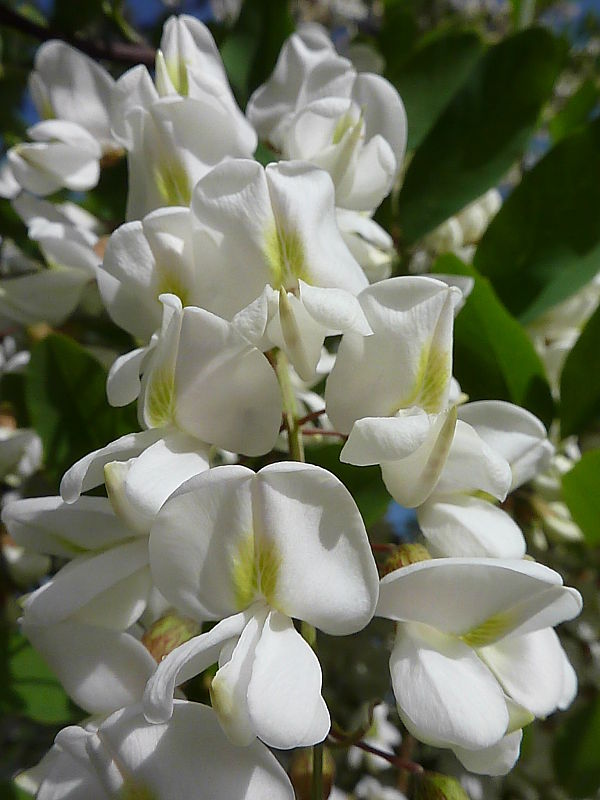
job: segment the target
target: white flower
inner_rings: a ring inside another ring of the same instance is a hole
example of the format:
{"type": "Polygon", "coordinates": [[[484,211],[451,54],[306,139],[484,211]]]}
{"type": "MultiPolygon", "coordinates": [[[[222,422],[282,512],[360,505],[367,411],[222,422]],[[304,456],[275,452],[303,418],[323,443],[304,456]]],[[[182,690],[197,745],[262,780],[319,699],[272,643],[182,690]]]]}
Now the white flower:
{"type": "Polygon", "coordinates": [[[390,661],[392,682],[400,716],[411,734],[428,743],[453,749],[461,761],[468,758],[471,770],[496,774],[509,770],[518,754],[517,730],[534,716],[544,716],[568,704],[574,695],[574,674],[551,627],[580,613],[581,598],[577,591],[563,586],[559,574],[531,561],[478,558],[446,558],[419,562],[392,572],[382,579],[377,614],[398,621],[396,639],[390,661]],[[511,751],[514,757],[508,760],[506,751],[511,751]]]}
{"type": "Polygon", "coordinates": [[[285,162],[270,165],[265,169],[255,161],[231,160],[214,169],[195,186],[192,211],[199,228],[212,240],[212,248],[204,244],[205,260],[203,265],[206,294],[203,304],[210,310],[230,320],[246,308],[245,314],[239,314],[237,323],[244,326],[244,335],[263,349],[278,346],[284,349],[301,378],[308,381],[313,377],[325,335],[351,329],[361,336],[371,333],[355,295],[368,284],[363,272],[346,247],[337,228],[333,200],[333,186],[327,173],[305,163],[285,162]],[[252,316],[251,327],[244,317],[250,312],[252,316]]]}
{"type": "Polygon", "coordinates": [[[381,464],[384,480],[391,494],[403,506],[416,506],[423,502],[435,486],[446,459],[456,424],[456,410],[448,407],[451,385],[453,311],[461,296],[460,291],[434,279],[403,277],[383,281],[365,289],[357,298],[374,335],[365,338],[349,332],[344,335],[325,392],[327,411],[335,430],[351,433],[341,455],[341,461],[358,465],[381,464]]]}
{"type": "Polygon", "coordinates": [[[403,793],[391,786],[384,786],[375,778],[371,776],[364,776],[356,785],[352,794],[361,800],[406,800],[406,796],[403,793]]]}
{"type": "Polygon", "coordinates": [[[217,800],[229,800],[234,797],[246,800],[293,800],[293,789],[282,767],[264,745],[255,741],[246,749],[240,750],[227,741],[211,708],[194,703],[176,700],[173,715],[167,724],[153,725],[146,722],[138,705],[122,709],[104,721],[96,731],[74,726],[63,729],[56,738],[54,747],[42,764],[41,780],[36,797],[40,800],[53,800],[60,797],[114,800],[128,796],[158,800],[171,800],[175,797],[194,797],[205,787],[210,787],[211,796],[217,800]]]}
{"type": "MultiPolygon", "coordinates": [[[[394,87],[380,76],[368,73],[357,74],[351,62],[337,54],[325,29],[315,24],[301,26],[283,45],[274,72],[266,83],[255,91],[251,97],[246,112],[261,138],[267,140],[278,149],[285,151],[286,146],[306,148],[314,153],[320,151],[323,158],[325,148],[355,127],[355,133],[367,139],[363,157],[377,156],[380,161],[389,161],[390,154],[395,162],[391,169],[394,174],[400,168],[406,144],[406,117],[402,103],[394,87]],[[313,124],[309,141],[302,142],[298,135],[306,119],[305,112],[317,123],[318,135],[313,124]],[[326,120],[334,119],[333,126],[324,140],[322,135],[327,127],[326,120]],[[349,111],[352,117],[352,123],[346,116],[349,111]],[[356,118],[357,109],[361,120],[356,118]]],[[[375,205],[360,206],[361,210],[374,207],[375,205]]],[[[361,175],[361,179],[369,178],[366,172],[361,175]]],[[[376,171],[381,169],[382,163],[376,165],[376,171]]]]}
{"type": "Polygon", "coordinates": [[[35,69],[30,78],[30,91],[42,121],[27,130],[34,143],[17,145],[8,152],[8,160],[14,176],[21,186],[36,194],[47,195],[63,187],[78,191],[93,188],[98,182],[101,158],[119,149],[111,135],[109,117],[109,103],[114,81],[108,72],[87,56],[61,41],[53,40],[41,46],[36,54],[35,69]]]}
{"type": "Polygon", "coordinates": [[[219,668],[211,687],[213,706],[231,740],[246,745],[257,736],[274,747],[285,748],[313,744],[325,738],[330,727],[329,715],[321,694],[321,669],[314,652],[295,629],[291,617],[299,618],[334,636],[357,632],[370,621],[377,598],[376,570],[360,514],[345,487],[333,475],[315,466],[284,462],[268,466],[256,474],[241,466],[218,467],[189,482],[166,503],[151,533],[151,559],[154,578],[165,597],[186,614],[198,619],[223,619],[210,632],[194,638],[165,657],[147,688],[145,705],[148,718],[161,721],[169,717],[174,687],[219,660],[219,668]]]}
{"type": "Polygon", "coordinates": [[[221,59],[211,34],[202,23],[188,16],[170,17],[165,26],[156,64],[156,87],[145,67],[139,65],[129,70],[118,80],[112,96],[112,134],[127,149],[130,174],[127,219],[139,219],[152,210],[165,206],[188,206],[194,184],[212,167],[227,157],[251,157],[256,147],[256,134],[239,110],[231,93],[221,59]]]}
{"type": "Polygon", "coordinates": [[[165,440],[158,440],[136,459],[103,465],[109,499],[98,497],[81,497],[70,504],[57,497],[31,498],[10,503],[3,509],[2,520],[15,542],[35,552],[69,559],[69,563],[26,599],[26,620],[37,625],[50,625],[67,620],[122,630],[129,628],[144,613],[153,589],[149,566],[148,535],[152,521],[166,498],[182,483],[208,466],[207,458],[194,451],[172,452],[165,440]]]}
{"type": "Polygon", "coordinates": [[[503,500],[506,494],[529,480],[548,465],[553,450],[542,423],[528,411],[512,404],[498,401],[480,401],[459,406],[458,423],[445,466],[433,491],[417,512],[419,524],[433,554],[439,556],[486,556],[500,558],[522,558],[525,553],[525,542],[522,532],[511,516],[495,505],[492,498],[503,500]],[[494,464],[497,478],[486,481],[486,473],[494,464]],[[477,434],[477,439],[465,437],[468,427],[477,434]],[[510,465],[510,473],[506,470],[503,459],[510,465]]]}

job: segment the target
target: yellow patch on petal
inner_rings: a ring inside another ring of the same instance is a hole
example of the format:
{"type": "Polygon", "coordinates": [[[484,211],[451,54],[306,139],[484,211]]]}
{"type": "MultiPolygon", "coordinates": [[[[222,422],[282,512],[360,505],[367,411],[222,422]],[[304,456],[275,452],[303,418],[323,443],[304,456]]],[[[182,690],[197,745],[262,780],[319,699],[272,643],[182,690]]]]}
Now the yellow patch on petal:
{"type": "Polygon", "coordinates": [[[164,162],[154,165],[153,176],[159,193],[165,202],[165,206],[189,206],[191,199],[191,191],[187,174],[182,165],[173,160],[170,163],[164,162]]]}
{"type": "Polygon", "coordinates": [[[302,279],[309,284],[306,274],[306,269],[304,248],[301,238],[295,231],[283,229],[274,224],[269,229],[265,238],[264,253],[270,269],[272,277],[271,285],[275,288],[283,288],[292,290],[296,288],[298,279],[302,279]]]}
{"type": "Polygon", "coordinates": [[[166,69],[175,90],[182,96],[187,96],[189,92],[188,72],[186,62],[182,59],[169,59],[165,61],[166,69]]]}
{"type": "Polygon", "coordinates": [[[512,622],[512,617],[510,613],[506,612],[501,612],[491,617],[490,617],[482,623],[459,637],[464,643],[471,647],[476,648],[484,647],[494,643],[503,636],[510,626],[512,622]]]}
{"type": "Polygon", "coordinates": [[[186,287],[177,274],[169,274],[163,275],[159,285],[159,289],[157,293],[157,297],[162,294],[172,294],[178,297],[181,301],[182,306],[186,306],[189,305],[189,291],[187,285],[186,287]]]}
{"type": "Polygon", "coordinates": [[[274,544],[263,540],[257,540],[252,532],[241,538],[233,558],[232,576],[234,585],[236,606],[241,610],[247,608],[256,600],[262,597],[270,605],[275,607],[275,595],[281,558],[274,544]]]}
{"type": "Polygon", "coordinates": [[[395,414],[400,409],[418,406],[430,414],[438,413],[443,409],[447,387],[451,377],[451,351],[442,350],[430,344],[425,344],[421,351],[417,372],[412,391],[400,403],[391,410],[391,414],[395,414]]]}
{"type": "Polygon", "coordinates": [[[172,422],[174,415],[175,394],[174,381],[174,373],[169,370],[157,370],[150,380],[147,388],[145,408],[145,421],[151,427],[160,427],[168,425],[172,422]]]}
{"type": "Polygon", "coordinates": [[[125,782],[118,795],[119,800],[157,800],[156,794],[150,790],[147,786],[134,779],[129,778],[125,782]]]}

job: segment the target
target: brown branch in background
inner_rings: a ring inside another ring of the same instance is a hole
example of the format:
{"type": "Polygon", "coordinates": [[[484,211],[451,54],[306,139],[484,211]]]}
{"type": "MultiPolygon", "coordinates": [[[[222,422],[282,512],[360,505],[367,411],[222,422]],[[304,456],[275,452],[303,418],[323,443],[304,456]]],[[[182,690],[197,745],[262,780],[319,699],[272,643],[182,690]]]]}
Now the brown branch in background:
{"type": "Polygon", "coordinates": [[[53,39],[59,39],[77,48],[93,58],[111,61],[124,64],[143,64],[153,67],[155,59],[155,49],[147,45],[130,43],[93,41],[75,35],[71,35],[57,29],[38,24],[19,13],[0,4],[0,24],[42,41],[53,39]]]}
{"type": "MultiPolygon", "coordinates": [[[[405,759],[400,756],[386,752],[370,745],[363,741],[356,741],[351,744],[368,753],[379,756],[398,769],[413,774],[420,774],[425,771],[421,764],[405,759]]],[[[344,737],[333,727],[328,736],[334,740],[340,741],[344,737]]]]}

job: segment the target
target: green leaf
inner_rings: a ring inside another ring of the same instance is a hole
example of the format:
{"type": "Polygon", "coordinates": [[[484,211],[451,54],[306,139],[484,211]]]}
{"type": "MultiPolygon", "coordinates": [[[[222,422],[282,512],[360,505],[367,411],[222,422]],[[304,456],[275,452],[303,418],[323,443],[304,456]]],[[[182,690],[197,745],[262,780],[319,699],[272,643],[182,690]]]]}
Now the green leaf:
{"type": "Polygon", "coordinates": [[[600,785],[600,760],[598,756],[600,749],[600,698],[596,697],[594,703],[587,703],[568,719],[561,727],[555,739],[553,757],[558,780],[571,798],[585,798],[594,796],[600,785]]]}
{"type": "Polygon", "coordinates": [[[20,633],[7,631],[4,626],[0,630],[0,640],[6,660],[2,667],[4,673],[0,685],[0,710],[3,714],[12,713],[22,714],[39,723],[52,724],[65,724],[82,716],[71,702],[55,675],[48,667],[43,659],[20,633]]]}
{"type": "Polygon", "coordinates": [[[398,90],[404,103],[408,120],[408,150],[418,147],[469,75],[483,50],[483,44],[479,36],[473,31],[452,31],[447,33],[438,33],[424,38],[410,56],[399,65],[388,60],[386,75],[394,84],[398,90]]]}
{"type": "Polygon", "coordinates": [[[251,92],[268,78],[274,67],[283,42],[295,29],[288,2],[281,0],[246,0],[237,23],[225,40],[221,53],[230,81],[243,108],[251,92]]]}
{"type": "Polygon", "coordinates": [[[560,410],[561,434],[563,438],[583,431],[591,421],[600,415],[600,307],[588,321],[575,345],[567,357],[561,375],[561,406],[560,410]]]}
{"type": "Polygon", "coordinates": [[[410,54],[419,34],[415,13],[407,5],[406,0],[398,0],[394,2],[389,2],[385,4],[383,19],[377,38],[378,48],[386,63],[386,77],[392,81],[399,68],[410,54]]]}
{"type": "Polygon", "coordinates": [[[506,201],[486,231],[475,254],[474,262],[479,272],[488,277],[507,308],[524,322],[529,322],[549,308],[570,296],[592,279],[600,267],[600,119],[583,130],[562,140],[525,176],[506,201]]]}
{"type": "Polygon", "coordinates": [[[417,150],[409,166],[399,198],[399,219],[406,243],[414,242],[498,183],[515,161],[521,156],[534,129],[542,106],[549,96],[564,61],[565,45],[546,30],[533,28],[509,37],[492,47],[481,57],[468,78],[417,150]]]}
{"type": "Polygon", "coordinates": [[[553,140],[557,142],[586,124],[589,120],[590,116],[598,101],[600,93],[598,88],[593,80],[589,79],[584,81],[577,91],[572,95],[564,106],[549,123],[548,128],[553,140]]]}
{"type": "Polygon", "coordinates": [[[133,407],[117,409],[109,406],[105,395],[106,371],[98,361],[73,340],[54,333],[38,343],[33,350],[27,372],[25,390],[26,402],[33,425],[43,441],[46,467],[56,479],[76,460],[128,432],[139,429],[133,407]]]}
{"type": "Polygon", "coordinates": [[[360,511],[366,526],[370,526],[382,518],[392,500],[383,483],[380,470],[378,466],[358,467],[340,462],[339,457],[342,445],[326,445],[322,447],[314,447],[306,448],[305,455],[307,462],[320,466],[337,476],[350,492],[360,511]]]}
{"type": "Polygon", "coordinates": [[[464,306],[457,316],[454,332],[454,373],[462,388],[469,396],[471,400],[494,399],[506,400],[527,408],[549,425],[553,417],[553,404],[543,366],[527,334],[518,321],[513,318],[497,297],[488,280],[479,275],[473,267],[465,264],[454,255],[448,254],[437,259],[431,271],[439,273],[466,275],[474,279],[475,285],[464,306]]]}
{"type": "Polygon", "coordinates": [[[562,478],[563,497],[575,522],[581,529],[587,542],[592,545],[600,544],[600,450],[594,450],[584,453],[580,461],[568,472],[562,478]]]}

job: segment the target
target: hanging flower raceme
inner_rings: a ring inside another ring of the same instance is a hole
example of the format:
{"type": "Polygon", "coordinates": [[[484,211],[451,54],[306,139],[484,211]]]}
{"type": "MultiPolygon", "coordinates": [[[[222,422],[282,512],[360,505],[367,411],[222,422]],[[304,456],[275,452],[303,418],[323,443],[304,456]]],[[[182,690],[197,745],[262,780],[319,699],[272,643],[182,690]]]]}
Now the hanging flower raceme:
{"type": "Polygon", "coordinates": [[[226,157],[251,157],[256,147],[256,134],[238,108],[232,95],[221,59],[211,34],[201,22],[185,15],[170,18],[165,25],[156,63],[156,86],[152,81],[147,69],[140,65],[132,68],[118,80],[112,95],[112,133],[128,152],[129,176],[129,190],[126,219],[139,219],[152,210],[166,206],[185,206],[189,204],[193,187],[199,178],[226,157]]]}
{"type": "Polygon", "coordinates": [[[40,800],[54,800],[68,796],[72,800],[121,800],[126,797],[144,800],[170,800],[174,798],[195,797],[210,786],[210,798],[228,800],[233,797],[245,800],[293,800],[293,789],[282,767],[264,745],[257,741],[241,751],[229,742],[220,728],[215,713],[206,706],[184,701],[175,701],[172,718],[161,726],[147,723],[139,706],[128,707],[114,713],[94,731],[75,726],[63,729],[56,738],[54,746],[38,770],[41,778],[36,796],[40,800]]]}
{"type": "Polygon", "coordinates": [[[77,191],[93,188],[98,182],[102,157],[112,158],[121,150],[111,133],[109,112],[114,81],[107,71],[87,56],[61,41],[53,40],[41,45],[36,54],[35,69],[30,78],[30,88],[32,97],[42,121],[29,128],[27,133],[34,142],[16,145],[8,152],[8,160],[15,178],[23,188],[40,195],[47,195],[63,187],[77,191]]]}
{"type": "Polygon", "coordinates": [[[571,702],[577,689],[574,673],[551,627],[576,616],[582,608],[579,592],[563,586],[560,574],[532,561],[477,558],[448,558],[421,561],[387,574],[382,580],[376,615],[398,621],[395,643],[389,663],[399,714],[410,733],[432,745],[451,748],[470,771],[502,775],[512,767],[519,753],[520,728],[536,716],[544,717],[571,702]]]}
{"type": "Polygon", "coordinates": [[[355,297],[367,284],[364,274],[344,244],[336,225],[333,201],[333,186],[327,173],[306,163],[290,162],[269,165],[265,170],[255,161],[231,160],[212,170],[195,188],[191,209],[198,227],[212,240],[211,246],[204,242],[203,278],[206,294],[203,303],[208,309],[228,319],[235,318],[236,327],[250,340],[263,349],[279,346],[286,352],[300,377],[305,381],[313,378],[326,334],[350,330],[361,336],[368,335],[371,330],[355,297]]]}
{"type": "Polygon", "coordinates": [[[315,466],[284,462],[270,465],[256,474],[241,466],[218,467],[193,479],[172,496],[158,516],[151,535],[151,559],[154,578],[166,598],[185,614],[198,619],[222,619],[211,631],[190,640],[167,655],[148,684],[145,705],[148,718],[160,722],[170,717],[174,687],[218,661],[220,665],[211,685],[212,705],[232,742],[250,744],[256,736],[274,747],[287,748],[313,744],[325,738],[330,726],[329,714],[321,695],[321,669],[315,653],[295,629],[291,618],[300,619],[331,635],[344,635],[360,630],[370,621],[377,599],[377,573],[362,520],[351,496],[335,476],[315,466]]]}

